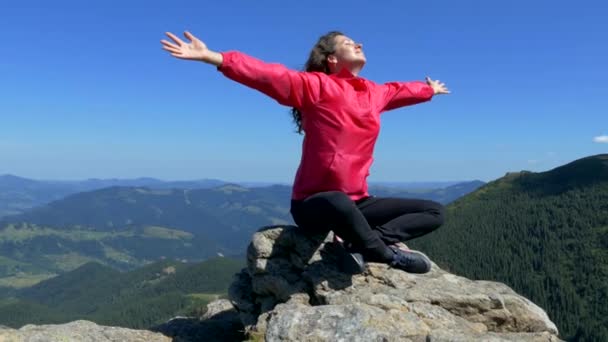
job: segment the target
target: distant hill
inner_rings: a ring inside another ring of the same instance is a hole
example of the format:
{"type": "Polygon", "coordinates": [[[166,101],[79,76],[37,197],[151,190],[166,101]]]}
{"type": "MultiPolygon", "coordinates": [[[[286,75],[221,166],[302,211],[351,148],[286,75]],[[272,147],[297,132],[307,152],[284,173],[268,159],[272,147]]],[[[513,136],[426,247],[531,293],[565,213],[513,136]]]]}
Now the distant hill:
{"type": "Polygon", "coordinates": [[[25,223],[68,230],[75,227],[89,229],[100,232],[112,232],[150,226],[156,226],[175,229],[200,236],[212,237],[220,245],[226,248],[241,248],[250,237],[249,233],[265,225],[290,223],[289,208],[290,188],[282,186],[275,186],[251,189],[231,184],[210,189],[158,189],[126,187],[115,187],[75,194],[41,207],[34,208],[23,214],[2,218],[3,223],[25,223]]]}
{"type": "Polygon", "coordinates": [[[263,226],[291,223],[287,206],[289,202],[290,190],[286,187],[267,187],[253,190],[228,184],[217,188],[189,190],[134,188],[115,187],[75,194],[41,207],[35,208],[24,214],[3,218],[0,231],[0,294],[6,288],[22,288],[73,269],[87,262],[96,262],[123,270],[132,269],[163,258],[172,258],[191,261],[200,261],[217,255],[232,256],[243,255],[253,232],[263,226]]]}
{"type": "Polygon", "coordinates": [[[59,199],[68,194],[76,192],[71,187],[58,184],[45,183],[9,175],[0,175],[0,218],[3,216],[20,213],[27,209],[59,199]]]}
{"type": "Polygon", "coordinates": [[[80,319],[90,320],[100,324],[140,328],[145,328],[164,322],[173,317],[199,312],[208,302],[225,295],[235,273],[245,266],[245,261],[226,258],[215,258],[199,263],[185,263],[169,260],[154,263],[132,271],[123,273],[97,263],[87,263],[72,271],[42,282],[30,288],[19,291],[13,297],[0,300],[0,323],[16,328],[29,323],[41,324],[62,323],[80,319]]]}
{"type": "Polygon", "coordinates": [[[160,259],[164,257],[191,260],[202,260],[220,254],[229,255],[227,251],[212,240],[183,231],[157,226],[131,227],[118,231],[97,231],[87,228],[71,227],[67,229],[31,224],[9,225],[0,231],[0,249],[2,253],[0,260],[0,287],[26,287],[45,279],[73,269],[85,263],[93,261],[124,270],[135,268],[160,259]]]}
{"type": "Polygon", "coordinates": [[[490,279],[506,283],[545,309],[558,326],[562,337],[574,341],[608,341],[608,247],[608,153],[580,159],[546,172],[521,172],[511,173],[448,205],[447,223],[434,234],[409,242],[411,247],[423,250],[437,262],[452,272],[476,279],[490,279]]]}
{"type": "Polygon", "coordinates": [[[388,188],[405,190],[436,189],[440,189],[450,187],[450,186],[462,183],[466,183],[469,181],[464,181],[419,181],[413,182],[381,181],[373,181],[369,182],[370,187],[381,187],[388,188]]]}
{"type": "Polygon", "coordinates": [[[426,188],[420,187],[408,188],[379,186],[370,186],[369,193],[379,197],[417,198],[424,199],[433,200],[443,204],[447,204],[465,195],[474,191],[485,184],[483,181],[471,181],[452,184],[444,188],[426,188]]]}
{"type": "Polygon", "coordinates": [[[0,287],[26,287],[53,276],[73,269],[85,263],[93,261],[124,270],[132,269],[163,258],[172,258],[199,261],[218,255],[243,255],[253,232],[263,226],[289,223],[290,219],[287,206],[290,193],[288,187],[269,187],[252,190],[235,185],[225,185],[217,188],[192,190],[133,188],[116,187],[71,195],[66,198],[32,210],[25,214],[3,218],[13,220],[0,225],[0,287]]]}
{"type": "Polygon", "coordinates": [[[187,189],[208,188],[220,186],[227,183],[221,180],[209,179],[186,181],[164,181],[152,178],[120,179],[90,179],[82,181],[48,181],[28,179],[11,175],[0,175],[0,217],[22,213],[28,209],[49,203],[53,201],[61,199],[69,195],[81,192],[86,192],[108,187],[147,187],[161,189],[169,189],[174,188],[187,189]]]}

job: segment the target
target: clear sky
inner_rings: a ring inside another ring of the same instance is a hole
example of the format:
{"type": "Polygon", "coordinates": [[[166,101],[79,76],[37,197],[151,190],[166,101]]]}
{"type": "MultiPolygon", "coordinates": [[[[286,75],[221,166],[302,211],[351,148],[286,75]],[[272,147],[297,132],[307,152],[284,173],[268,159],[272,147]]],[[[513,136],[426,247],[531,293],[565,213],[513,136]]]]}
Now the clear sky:
{"type": "Polygon", "coordinates": [[[209,65],[175,59],[160,48],[166,30],[180,35],[188,29],[215,51],[240,50],[269,62],[277,62],[299,70],[318,37],[330,30],[340,30],[363,44],[368,62],[361,75],[376,82],[422,80],[426,75],[445,82],[453,94],[384,114],[369,181],[412,181],[493,180],[515,170],[544,171],[585,156],[608,152],[608,4],[604,1],[395,1],[234,1],[86,1],[1,1],[0,6],[0,172],[36,179],[69,179],[154,177],[167,180],[215,178],[231,181],[266,181],[291,182],[299,161],[301,136],[295,134],[289,111],[264,95],[229,80],[209,65]]]}

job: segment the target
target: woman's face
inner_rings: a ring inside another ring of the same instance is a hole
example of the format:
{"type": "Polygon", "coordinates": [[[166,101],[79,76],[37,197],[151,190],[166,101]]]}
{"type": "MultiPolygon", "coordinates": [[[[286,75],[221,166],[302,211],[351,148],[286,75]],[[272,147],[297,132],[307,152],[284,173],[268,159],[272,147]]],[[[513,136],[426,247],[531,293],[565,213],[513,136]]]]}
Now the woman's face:
{"type": "Polygon", "coordinates": [[[334,64],[337,66],[336,70],[346,67],[352,70],[352,66],[362,68],[366,61],[366,58],[363,52],[361,43],[357,43],[347,36],[339,35],[334,38],[335,46],[334,53],[328,57],[329,64],[334,64]]]}

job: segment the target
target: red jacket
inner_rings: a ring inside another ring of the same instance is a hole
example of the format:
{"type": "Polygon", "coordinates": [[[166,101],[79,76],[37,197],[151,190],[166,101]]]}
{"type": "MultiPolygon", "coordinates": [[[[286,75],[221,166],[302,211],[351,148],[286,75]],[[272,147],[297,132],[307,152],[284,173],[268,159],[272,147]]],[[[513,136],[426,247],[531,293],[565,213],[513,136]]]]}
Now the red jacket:
{"type": "Polygon", "coordinates": [[[373,149],[379,133],[381,112],[430,100],[434,93],[433,89],[424,82],[391,82],[380,85],[360,77],[355,76],[345,69],[337,74],[328,75],[320,72],[301,72],[289,69],[282,65],[266,63],[239,52],[233,51],[223,53],[223,63],[218,69],[229,78],[259,91],[271,97],[283,105],[298,108],[302,115],[302,126],[305,133],[301,161],[294,180],[292,199],[299,200],[319,192],[334,190],[345,192],[353,201],[368,196],[367,178],[373,159],[373,149]]]}

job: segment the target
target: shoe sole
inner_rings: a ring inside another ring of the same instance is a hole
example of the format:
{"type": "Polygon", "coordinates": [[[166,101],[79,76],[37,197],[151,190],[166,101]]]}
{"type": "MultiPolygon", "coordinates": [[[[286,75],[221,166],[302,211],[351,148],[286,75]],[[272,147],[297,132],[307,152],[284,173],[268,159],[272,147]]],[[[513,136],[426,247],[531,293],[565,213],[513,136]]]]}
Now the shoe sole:
{"type": "Polygon", "coordinates": [[[356,274],[362,274],[365,270],[365,263],[363,257],[360,253],[347,253],[341,258],[340,267],[341,271],[345,273],[353,275],[356,274]]]}
{"type": "Polygon", "coordinates": [[[334,242],[337,248],[338,254],[338,267],[340,271],[351,275],[364,273],[365,269],[365,262],[362,254],[358,253],[352,253],[348,251],[345,247],[343,243],[336,243],[334,242]]]}

